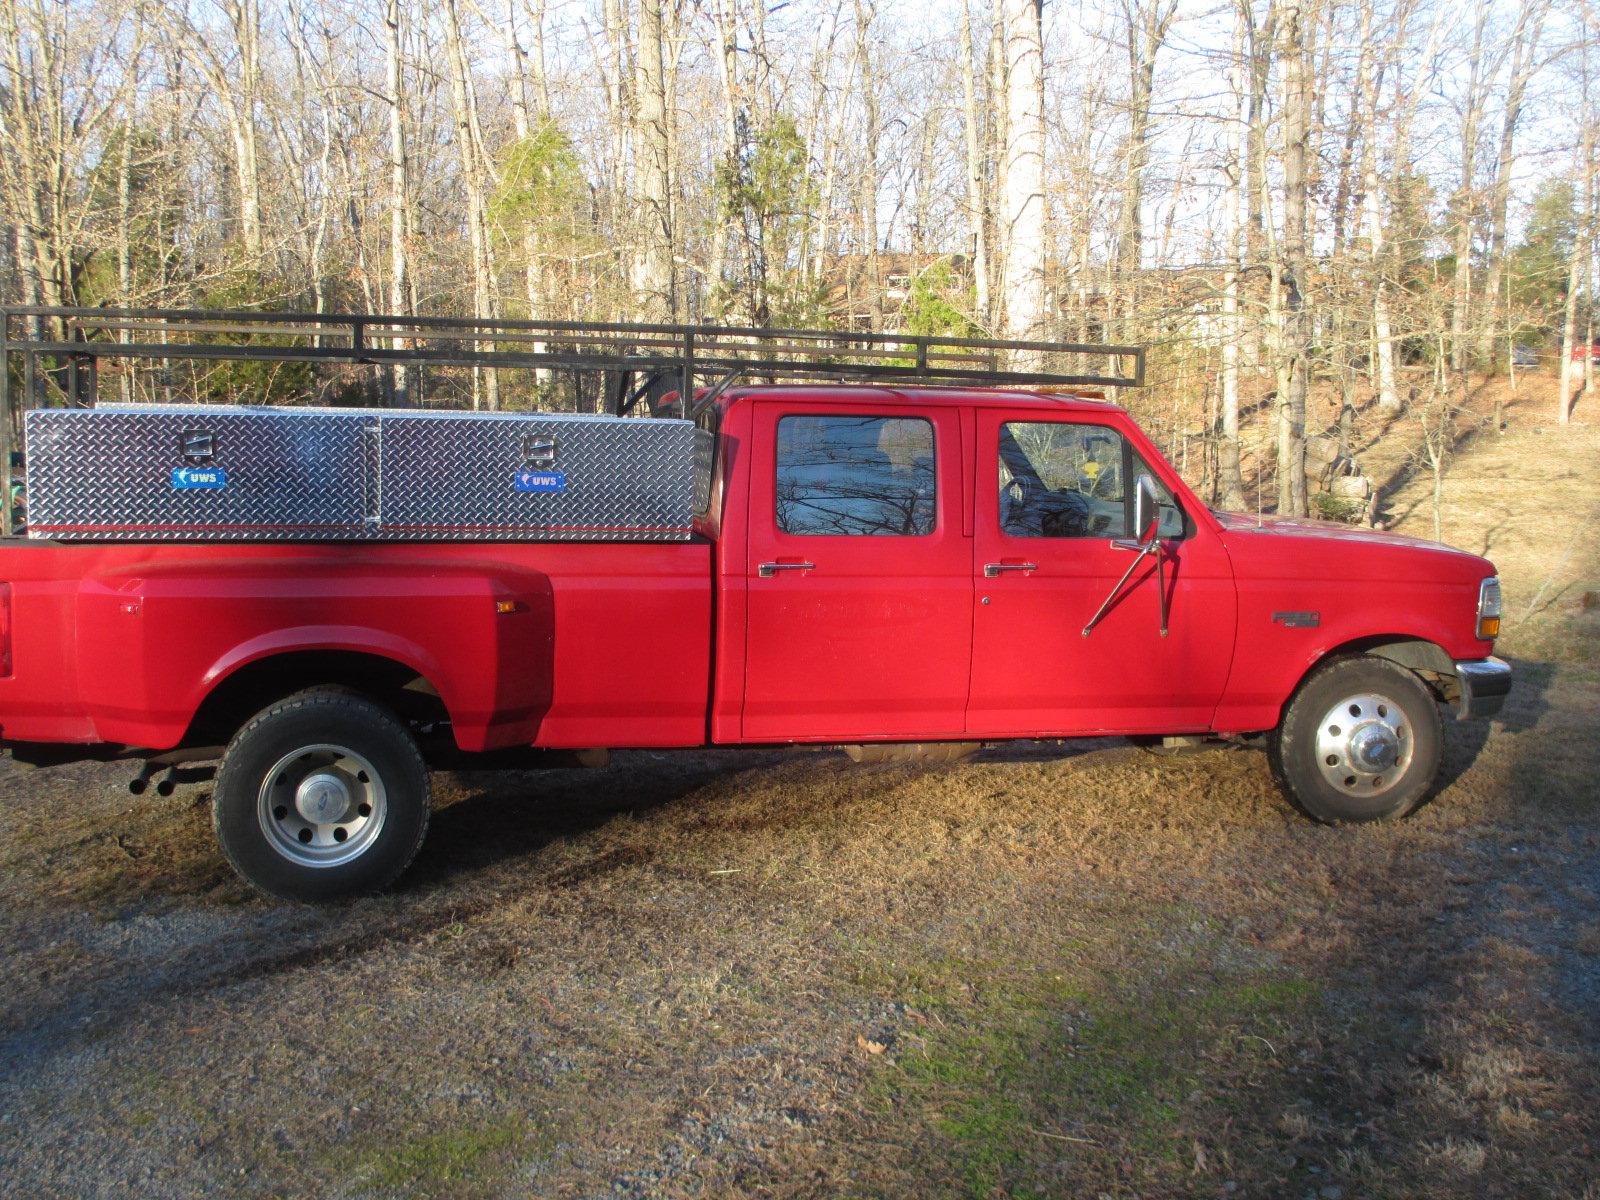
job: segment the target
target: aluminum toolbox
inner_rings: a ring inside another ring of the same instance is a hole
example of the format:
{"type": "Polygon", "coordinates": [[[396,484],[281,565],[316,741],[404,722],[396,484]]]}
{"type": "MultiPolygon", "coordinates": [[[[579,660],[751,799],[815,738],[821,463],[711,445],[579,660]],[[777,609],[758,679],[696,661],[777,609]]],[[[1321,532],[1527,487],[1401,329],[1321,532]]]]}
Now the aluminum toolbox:
{"type": "Polygon", "coordinates": [[[384,413],[379,441],[380,523],[384,537],[565,540],[687,540],[696,514],[704,510],[709,487],[710,436],[687,421],[552,414],[433,413],[384,413]]]}
{"type": "Polygon", "coordinates": [[[35,409],[25,414],[29,534],[39,537],[118,540],[469,539],[493,540],[688,540],[694,519],[709,503],[712,438],[688,421],[605,416],[203,406],[112,406],[89,410],[35,409]]]}
{"type": "Polygon", "coordinates": [[[30,409],[25,416],[28,533],[35,537],[130,540],[298,539],[365,536],[367,473],[362,414],[356,411],[190,406],[152,406],[91,409],[30,409]]]}

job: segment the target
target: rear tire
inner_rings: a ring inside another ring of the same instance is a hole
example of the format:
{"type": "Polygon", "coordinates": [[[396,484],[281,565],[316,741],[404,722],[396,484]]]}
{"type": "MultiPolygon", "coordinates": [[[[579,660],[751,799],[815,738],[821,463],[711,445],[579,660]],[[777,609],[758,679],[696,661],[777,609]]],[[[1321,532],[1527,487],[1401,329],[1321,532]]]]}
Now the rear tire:
{"type": "Polygon", "coordinates": [[[213,823],[220,846],[233,868],[250,886],[272,897],[306,903],[322,903],[383,890],[412,862],[425,836],[431,807],[428,772],[412,735],[390,710],[364,697],[336,689],[311,689],[291,696],[262,710],[237,733],[224,754],[214,794],[213,823]]]}
{"type": "Polygon", "coordinates": [[[1316,821],[1332,824],[1401,819],[1425,801],[1436,780],[1442,755],[1443,727],[1436,699],[1416,675],[1391,661],[1365,656],[1335,659],[1314,671],[1291,699],[1280,725],[1269,740],[1269,757],[1276,777],[1293,803],[1316,821]]]}

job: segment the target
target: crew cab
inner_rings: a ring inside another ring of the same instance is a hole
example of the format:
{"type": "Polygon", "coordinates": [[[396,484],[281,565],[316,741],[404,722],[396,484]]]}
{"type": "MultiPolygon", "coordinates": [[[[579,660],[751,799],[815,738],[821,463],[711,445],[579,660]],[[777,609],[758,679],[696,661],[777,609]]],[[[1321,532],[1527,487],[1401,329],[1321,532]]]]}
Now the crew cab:
{"type": "Polygon", "coordinates": [[[388,887],[415,857],[428,826],[430,765],[525,762],[533,752],[808,744],[960,750],[1009,739],[1132,738],[1163,746],[1201,739],[1262,739],[1287,798],[1319,822],[1401,818],[1426,799],[1440,770],[1443,708],[1466,720],[1494,715],[1510,688],[1511,668],[1491,655],[1500,620],[1500,588],[1490,561],[1443,545],[1348,526],[1214,512],[1200,501],[1125,410],[1108,402],[1020,390],[815,384],[731,387],[718,397],[711,505],[683,541],[651,543],[484,541],[215,543],[69,542],[12,537],[0,545],[0,737],[19,761],[47,764],[85,755],[142,759],[141,786],[176,764],[219,761],[213,794],[216,834],[229,861],[248,882],[273,896],[317,902],[388,887]]]}

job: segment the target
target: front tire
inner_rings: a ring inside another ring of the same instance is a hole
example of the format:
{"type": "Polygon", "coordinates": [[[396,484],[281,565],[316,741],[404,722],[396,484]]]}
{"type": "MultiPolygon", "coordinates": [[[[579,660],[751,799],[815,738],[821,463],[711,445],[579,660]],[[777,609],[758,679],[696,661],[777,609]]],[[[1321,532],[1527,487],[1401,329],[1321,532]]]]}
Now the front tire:
{"type": "Polygon", "coordinates": [[[430,810],[429,777],[413,737],[392,712],[365,697],[331,689],[316,689],[296,694],[265,708],[241,729],[225,751],[214,792],[213,819],[218,842],[234,870],[254,888],[274,898],[318,904],[383,890],[411,863],[425,836],[430,810]]]}
{"type": "Polygon", "coordinates": [[[1437,701],[1415,674],[1397,664],[1373,657],[1357,656],[1337,659],[1318,668],[1298,689],[1268,745],[1273,771],[1291,800],[1315,821],[1333,824],[1399,819],[1424,802],[1437,777],[1442,754],[1443,732],[1437,701]]]}

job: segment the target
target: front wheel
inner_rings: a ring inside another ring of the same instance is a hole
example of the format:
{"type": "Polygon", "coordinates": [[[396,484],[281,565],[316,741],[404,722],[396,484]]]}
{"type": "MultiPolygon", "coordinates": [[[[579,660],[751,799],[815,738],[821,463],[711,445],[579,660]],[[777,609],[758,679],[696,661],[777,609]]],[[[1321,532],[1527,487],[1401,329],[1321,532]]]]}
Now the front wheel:
{"type": "Polygon", "coordinates": [[[1441,760],[1443,736],[1442,723],[1435,698],[1413,672],[1385,660],[1362,656],[1337,659],[1317,669],[1295,694],[1269,744],[1273,771],[1293,801],[1312,818],[1327,823],[1350,823],[1401,818],[1415,809],[1426,797],[1435,782],[1441,760]]]}
{"type": "Polygon", "coordinates": [[[411,862],[425,835],[430,810],[429,777],[409,730],[387,709],[360,696],[332,689],[315,689],[288,697],[257,714],[234,738],[223,757],[214,794],[213,817],[218,842],[233,868],[256,889],[275,897],[302,902],[324,902],[380,890],[392,883],[411,862]]]}

